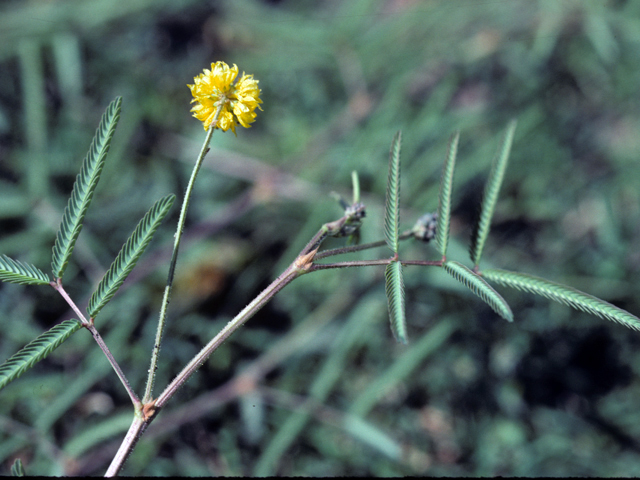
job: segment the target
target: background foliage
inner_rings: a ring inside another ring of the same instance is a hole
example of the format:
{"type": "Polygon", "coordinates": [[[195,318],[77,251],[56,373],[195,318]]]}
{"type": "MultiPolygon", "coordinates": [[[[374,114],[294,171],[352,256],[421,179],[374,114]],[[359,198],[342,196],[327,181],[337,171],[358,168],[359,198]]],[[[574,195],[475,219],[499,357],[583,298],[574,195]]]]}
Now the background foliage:
{"type": "MultiPolygon", "coordinates": [[[[82,307],[140,217],[160,196],[182,192],[205,132],[189,114],[189,82],[213,61],[222,60],[256,76],[263,91],[264,109],[251,129],[215,137],[199,182],[183,244],[157,385],[164,385],[217,330],[278,275],[321,224],[342,214],[328,193],[334,189],[349,199],[350,171],[358,169],[368,214],[362,241],[383,239],[382,219],[388,151],[394,132],[402,129],[402,232],[422,213],[436,210],[438,181],[451,133],[461,130],[453,197],[451,259],[466,262],[469,235],[490,162],[509,119],[519,118],[512,153],[482,265],[521,271],[566,283],[638,314],[640,183],[639,151],[640,3],[626,0],[494,0],[204,1],[128,0],[11,1],[0,5],[0,252],[46,269],[64,206],[102,112],[115,96],[123,96],[122,119],[64,283],[82,307]]],[[[498,287],[513,308],[515,322],[509,324],[443,272],[408,266],[404,270],[409,346],[396,345],[388,328],[382,268],[319,272],[292,283],[214,355],[150,427],[124,469],[128,475],[640,475],[638,403],[640,359],[638,333],[539,298],[498,287]]],[[[103,474],[132,417],[129,399],[89,334],[82,330],[42,363],[0,393],[0,457],[2,472],[8,473],[14,458],[22,458],[27,474],[103,474]]],[[[168,217],[131,277],[101,315],[97,325],[138,392],[142,391],[170,252],[172,232],[168,217]]],[[[72,316],[53,289],[0,284],[0,360],[7,358],[46,329],[72,316]]],[[[401,245],[401,258],[439,258],[433,246],[401,245]]]]}

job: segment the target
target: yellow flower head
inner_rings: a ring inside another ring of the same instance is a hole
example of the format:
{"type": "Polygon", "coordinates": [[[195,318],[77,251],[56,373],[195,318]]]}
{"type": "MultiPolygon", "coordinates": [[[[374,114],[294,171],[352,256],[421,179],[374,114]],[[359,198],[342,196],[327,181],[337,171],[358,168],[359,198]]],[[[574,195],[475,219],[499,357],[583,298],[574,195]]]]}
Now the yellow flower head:
{"type": "Polygon", "coordinates": [[[222,109],[218,120],[214,128],[219,128],[224,131],[230,129],[235,133],[235,128],[238,124],[248,129],[257,116],[255,108],[262,110],[259,104],[263,102],[259,97],[261,92],[258,86],[258,81],[253,79],[253,75],[243,75],[235,84],[233,83],[239,73],[236,64],[231,68],[224,62],[211,63],[211,70],[205,69],[203,73],[194,78],[194,85],[188,85],[194,98],[190,103],[197,103],[191,110],[193,116],[203,122],[205,131],[209,129],[214,120],[217,108],[221,103],[222,109]]]}

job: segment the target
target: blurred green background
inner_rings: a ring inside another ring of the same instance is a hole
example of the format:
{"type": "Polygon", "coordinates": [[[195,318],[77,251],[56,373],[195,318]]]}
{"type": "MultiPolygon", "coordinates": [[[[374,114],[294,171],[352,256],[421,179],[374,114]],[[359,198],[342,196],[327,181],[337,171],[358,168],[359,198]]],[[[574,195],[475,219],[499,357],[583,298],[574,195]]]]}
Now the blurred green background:
{"type": "MultiPolygon", "coordinates": [[[[141,216],[159,197],[172,192],[181,196],[205,132],[190,114],[188,82],[218,59],[234,64],[260,81],[264,106],[251,130],[214,134],[211,151],[199,178],[182,247],[156,388],[156,394],[209,339],[283,270],[322,224],[342,214],[330,191],[350,196],[350,171],[359,171],[367,214],[362,241],[380,240],[388,153],[393,133],[402,129],[402,223],[409,228],[422,213],[436,210],[439,177],[449,135],[461,129],[449,258],[467,262],[467,245],[490,162],[509,119],[518,118],[518,128],[483,264],[530,273],[571,285],[638,314],[640,149],[640,3],[629,0],[422,0],[35,1],[5,0],[0,6],[0,252],[48,270],[54,237],[74,181],[105,107],[117,96],[123,96],[122,118],[64,283],[81,308],[141,216]]],[[[122,472],[128,475],[250,475],[383,476],[398,475],[640,476],[639,333],[542,299],[499,287],[515,313],[515,324],[505,323],[477,298],[436,269],[406,267],[405,278],[410,345],[395,345],[388,326],[382,268],[325,271],[296,280],[225,344],[186,385],[149,428],[122,472]]],[[[0,392],[0,469],[5,474],[18,456],[32,475],[102,475],[130,423],[132,411],[127,395],[88,333],[81,330],[46,360],[0,392]]],[[[136,390],[142,394],[177,215],[176,207],[123,287],[96,323],[136,390]]],[[[53,289],[0,284],[0,359],[5,360],[44,330],[74,315],[53,289]]],[[[430,245],[405,244],[402,259],[437,259],[430,245]]],[[[360,253],[356,258],[383,258],[387,249],[360,253]]]]}

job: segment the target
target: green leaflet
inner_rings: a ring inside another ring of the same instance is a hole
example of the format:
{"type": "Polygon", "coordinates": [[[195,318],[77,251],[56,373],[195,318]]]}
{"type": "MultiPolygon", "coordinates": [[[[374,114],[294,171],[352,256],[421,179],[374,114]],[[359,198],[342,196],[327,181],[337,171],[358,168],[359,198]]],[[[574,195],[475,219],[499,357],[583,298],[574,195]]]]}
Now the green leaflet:
{"type": "Polygon", "coordinates": [[[385,270],[385,287],[388,304],[388,308],[389,312],[391,329],[396,340],[401,343],[407,344],[407,336],[405,315],[404,294],[404,287],[402,275],[402,266],[399,260],[388,264],[385,270]]]}
{"type": "Polygon", "coordinates": [[[620,323],[630,328],[640,331],[640,319],[624,310],[598,298],[568,286],[530,275],[499,269],[490,269],[482,272],[482,276],[489,280],[503,285],[543,296],[547,298],[564,304],[585,312],[590,313],[602,318],[620,323]]]}
{"type": "Polygon", "coordinates": [[[476,266],[479,264],[485,242],[489,232],[491,220],[495,209],[498,195],[507,165],[510,151],[516,126],[516,121],[512,120],[509,124],[503,138],[497,154],[493,161],[490,173],[485,187],[478,221],[474,229],[470,250],[470,256],[472,261],[476,266]]]}
{"type": "MultiPolygon", "coordinates": [[[[358,173],[355,170],[351,172],[353,193],[352,200],[352,205],[345,208],[345,209],[350,211],[354,209],[360,202],[360,185],[358,173]]],[[[348,237],[347,241],[347,245],[356,245],[360,243],[361,233],[359,228],[360,224],[352,223],[355,228],[353,232],[348,237]]]]}
{"type": "Polygon", "coordinates": [[[77,320],[67,320],[55,326],[38,337],[10,358],[0,366],[0,389],[5,387],[9,383],[19,377],[27,370],[46,357],[76,331],[81,328],[81,323],[77,320]]]}
{"type": "Polygon", "coordinates": [[[386,195],[384,228],[385,238],[387,244],[394,254],[398,253],[399,219],[399,205],[400,183],[400,160],[401,138],[401,133],[399,130],[393,138],[390,154],[389,166],[386,195]]]}
{"type": "Polygon", "coordinates": [[[100,124],[92,141],[88,154],[84,160],[80,174],[76,178],[69,201],[65,209],[62,221],[53,247],[52,264],[52,270],[55,278],[61,278],[64,273],[82,227],[82,222],[90,204],[109,150],[110,143],[120,116],[122,97],[117,97],[109,106],[103,115],[100,124]]]}
{"type": "Polygon", "coordinates": [[[360,186],[359,177],[357,171],[353,170],[351,176],[352,176],[353,198],[352,204],[356,204],[360,202],[360,186]]]}
{"type": "Polygon", "coordinates": [[[459,136],[459,132],[456,132],[450,139],[447,157],[444,165],[440,183],[439,200],[437,215],[436,234],[436,242],[438,250],[444,259],[448,245],[450,225],[451,198],[453,179],[459,136]]]}
{"type": "Polygon", "coordinates": [[[12,259],[5,255],[0,255],[0,280],[10,283],[39,285],[50,284],[50,279],[46,274],[33,265],[23,263],[12,259]]]}
{"type": "Polygon", "coordinates": [[[356,439],[371,447],[376,452],[383,454],[396,461],[401,461],[404,450],[401,442],[395,439],[369,421],[353,415],[345,415],[342,427],[351,435],[356,439]]]}
{"type": "Polygon", "coordinates": [[[11,476],[14,477],[21,477],[25,476],[25,474],[24,467],[20,458],[17,458],[14,462],[11,467],[11,476]]]}
{"type": "Polygon", "coordinates": [[[502,317],[511,322],[513,321],[513,314],[509,306],[499,293],[498,293],[482,278],[465,266],[455,261],[446,261],[443,265],[444,269],[457,280],[463,284],[486,303],[497,313],[502,317]]]}
{"type": "Polygon", "coordinates": [[[99,312],[115,294],[133,268],[151,240],[154,234],[175,200],[175,195],[168,195],[157,201],[141,220],[123,247],[91,297],[87,310],[91,317],[95,318],[99,312]]]}

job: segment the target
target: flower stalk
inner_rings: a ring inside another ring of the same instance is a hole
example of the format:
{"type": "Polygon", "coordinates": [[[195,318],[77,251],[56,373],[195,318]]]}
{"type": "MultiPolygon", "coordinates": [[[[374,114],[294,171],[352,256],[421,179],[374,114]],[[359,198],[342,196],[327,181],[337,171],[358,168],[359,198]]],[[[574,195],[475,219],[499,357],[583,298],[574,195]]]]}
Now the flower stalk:
{"type": "Polygon", "coordinates": [[[189,204],[197,176],[202,165],[205,156],[209,149],[209,146],[214,129],[222,110],[221,104],[217,110],[213,121],[208,131],[199,155],[194,166],[185,194],[174,238],[174,243],[167,281],[164,291],[156,334],[150,364],[143,402],[148,402],[152,400],[153,389],[159,356],[160,347],[166,323],[167,310],[170,298],[174,277],[180,243],[186,219],[189,204]]]}
{"type": "Polygon", "coordinates": [[[159,320],[149,368],[143,403],[148,404],[152,401],[154,384],[161,342],[166,322],[166,316],[172,288],[180,243],[190,200],[197,176],[209,147],[213,132],[216,128],[226,132],[229,128],[235,133],[235,126],[240,125],[248,129],[256,117],[255,108],[261,109],[259,105],[262,101],[259,97],[261,92],[253,75],[244,75],[234,84],[238,72],[236,64],[231,69],[225,62],[217,62],[211,65],[211,70],[205,69],[203,73],[194,78],[194,84],[188,85],[194,98],[191,102],[197,104],[192,108],[193,116],[202,121],[207,134],[199,155],[194,166],[185,194],[176,230],[173,250],[159,316],[159,320]]]}

